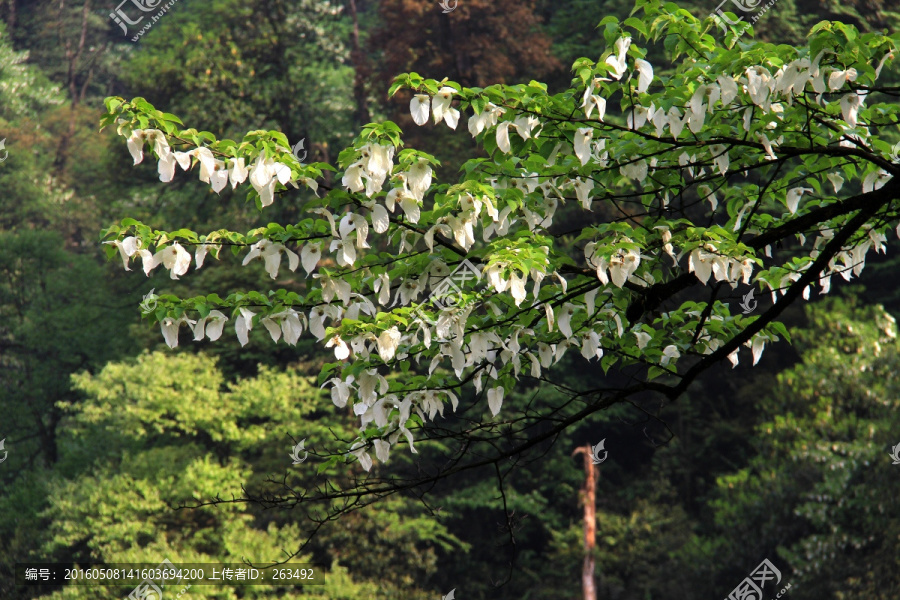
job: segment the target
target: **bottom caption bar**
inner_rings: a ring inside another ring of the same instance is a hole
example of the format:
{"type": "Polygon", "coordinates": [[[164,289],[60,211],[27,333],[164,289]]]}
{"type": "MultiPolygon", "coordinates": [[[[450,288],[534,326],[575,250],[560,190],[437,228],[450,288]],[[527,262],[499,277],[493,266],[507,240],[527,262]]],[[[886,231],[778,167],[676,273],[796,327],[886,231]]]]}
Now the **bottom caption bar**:
{"type": "Polygon", "coordinates": [[[40,585],[135,586],[135,590],[129,598],[143,598],[155,591],[158,597],[163,586],[188,585],[324,585],[327,574],[322,565],[307,563],[289,563],[254,567],[241,563],[196,563],[175,565],[167,559],[158,564],[148,563],[17,563],[15,570],[16,585],[40,585]]]}

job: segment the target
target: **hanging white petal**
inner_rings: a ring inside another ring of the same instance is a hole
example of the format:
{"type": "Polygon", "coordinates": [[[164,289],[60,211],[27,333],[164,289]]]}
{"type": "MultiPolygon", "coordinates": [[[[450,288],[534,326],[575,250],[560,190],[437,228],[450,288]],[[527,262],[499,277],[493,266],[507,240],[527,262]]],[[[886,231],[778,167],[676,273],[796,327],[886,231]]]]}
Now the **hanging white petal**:
{"type": "Polygon", "coordinates": [[[639,74],[638,89],[638,93],[644,93],[647,89],[652,81],[654,75],[652,65],[644,59],[636,59],[635,63],[639,74]]]}
{"type": "Polygon", "coordinates": [[[410,109],[413,120],[418,125],[422,126],[427,123],[430,105],[430,97],[426,94],[415,94],[410,103],[410,109]]]}
{"type": "Polygon", "coordinates": [[[504,388],[499,386],[488,390],[487,394],[488,398],[488,404],[492,414],[495,418],[499,412],[502,405],[504,394],[504,388]]]}

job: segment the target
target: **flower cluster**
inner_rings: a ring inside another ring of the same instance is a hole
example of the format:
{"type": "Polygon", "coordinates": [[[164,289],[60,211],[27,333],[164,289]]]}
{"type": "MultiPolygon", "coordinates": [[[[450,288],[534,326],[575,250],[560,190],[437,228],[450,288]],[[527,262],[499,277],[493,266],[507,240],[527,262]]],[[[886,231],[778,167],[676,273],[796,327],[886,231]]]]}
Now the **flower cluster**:
{"type": "MultiPolygon", "coordinates": [[[[411,119],[419,126],[442,123],[455,130],[461,118],[468,118],[468,131],[490,156],[465,163],[460,183],[435,184],[433,156],[403,148],[394,124],[372,124],[341,157],[341,185],[316,202],[300,225],[237,236],[152,235],[132,224],[116,228],[111,241],[128,271],[131,258],[141,257],[145,274],[162,264],[176,280],[190,269],[192,244],[197,269],[224,237],[245,250],[243,265],[260,263],[273,280],[302,266],[308,279],[305,294],[233,294],[227,298],[161,299],[156,313],[166,342],[175,348],[181,324],[193,330],[195,340],[220,338],[229,320],[242,346],[255,326],[264,328],[275,342],[295,344],[306,330],[336,357],[323,381],[337,407],[352,406],[362,428],[350,451],[367,470],[402,438],[414,453],[413,423],[442,417],[447,402],[456,410],[460,386],[470,382],[493,418],[499,418],[505,398],[521,377],[541,379],[571,350],[604,371],[614,364],[638,366],[648,379],[679,374],[679,365],[719,352],[737,366],[741,346],[749,349],[754,365],[784,327],[772,322],[735,342],[756,318],[733,313],[714,293],[703,303],[686,300],[679,306],[641,308],[666,283],[687,277],[701,289],[753,285],[771,290],[774,303],[802,278],[806,299],[814,282],[827,294],[833,273],[848,279],[862,272],[868,250],[885,251],[885,223],[874,219],[836,250],[831,246],[845,215],[819,217],[816,227],[794,225],[837,197],[856,174],[862,193],[874,193],[892,180],[879,157],[856,169],[842,148],[870,149],[865,92],[879,76],[887,56],[872,64],[855,63],[836,45],[759,64],[751,52],[736,62],[722,53],[696,54],[671,77],[660,79],[630,35],[621,35],[597,62],[579,59],[575,88],[553,97],[538,85],[473,89],[406,75],[393,88],[409,87],[411,119]],[[477,263],[481,271],[456,283],[454,265],[477,263]],[[773,244],[789,245],[795,256],[773,255],[773,244]],[[824,141],[819,149],[805,150],[816,135],[824,141]],[[829,247],[827,267],[818,257],[829,247]]],[[[201,145],[187,152],[172,151],[161,129],[130,131],[127,147],[138,164],[149,142],[158,158],[161,180],[172,180],[176,163],[186,171],[199,162],[201,179],[217,191],[249,181],[264,207],[271,205],[277,186],[304,184],[318,193],[317,183],[283,161],[268,147],[226,158],[201,145]]]]}
{"type": "MultiPolygon", "coordinates": [[[[212,190],[218,194],[231,182],[233,190],[248,179],[260,198],[263,207],[273,204],[276,183],[283,185],[290,184],[297,188],[289,166],[260,154],[252,164],[248,166],[244,157],[220,159],[208,147],[199,146],[188,151],[171,150],[165,133],[157,129],[133,129],[127,140],[127,146],[136,166],[144,160],[144,146],[151,143],[158,160],[158,171],[161,182],[171,182],[174,178],[177,164],[185,171],[190,170],[194,164],[200,164],[199,175],[200,181],[209,184],[212,190]]],[[[308,185],[316,183],[303,180],[308,185]]]]}

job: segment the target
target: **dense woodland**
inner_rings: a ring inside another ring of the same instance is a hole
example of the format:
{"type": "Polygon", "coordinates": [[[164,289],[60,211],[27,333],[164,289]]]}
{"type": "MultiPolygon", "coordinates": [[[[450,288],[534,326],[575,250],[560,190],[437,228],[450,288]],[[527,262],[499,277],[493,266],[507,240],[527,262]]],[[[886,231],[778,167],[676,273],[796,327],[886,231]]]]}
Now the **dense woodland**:
{"type": "MultiPolygon", "coordinates": [[[[352,440],[357,421],[351,406],[336,408],[316,377],[330,357],[314,339],[274,345],[260,326],[243,348],[233,337],[166,347],[156,323],[142,317],[139,304],[148,291],[186,295],[268,285],[267,275],[223,251],[221,263],[175,282],[163,271],[128,273],[104,252],[100,231],[127,216],[165,228],[246,229],[300,220],[298,205],[280,201],[262,212],[240,192],[217,195],[191,177],[161,184],[154,168],[135,167],[114,127],[98,131],[106,96],[139,97],[223,138],[255,129],[282,131],[291,143],[304,139],[311,161],[333,162],[367,122],[395,121],[406,143],[440,158],[439,178],[453,179],[464,159],[479,152],[467,136],[413,124],[407,92],[387,96],[393,77],[410,71],[471,86],[545,81],[551,90],[568,87],[575,59],[600,56],[609,46],[596,26],[606,15],[627,19],[634,5],[628,0],[567,1],[461,0],[451,14],[427,0],[181,0],[135,43],[108,16],[114,6],[91,0],[0,0],[0,135],[9,156],[0,164],[0,435],[9,458],[0,464],[0,598],[124,598],[130,590],[114,587],[16,586],[12,570],[17,562],[270,562],[308,541],[298,559],[330,566],[328,584],[319,588],[193,586],[183,598],[439,598],[453,589],[459,600],[581,598],[583,461],[572,450],[604,439],[609,458],[598,467],[595,559],[598,600],[686,600],[724,597],[766,557],[780,567],[790,600],[895,600],[900,597],[900,466],[891,465],[890,448],[900,442],[900,343],[897,338],[900,268],[894,248],[871,258],[862,276],[836,286],[827,299],[799,300],[782,316],[792,340],[769,345],[758,365],[724,363],[704,373],[674,402],[649,393],[593,414],[553,439],[509,460],[501,476],[494,467],[476,468],[348,512],[316,529],[292,502],[266,502],[266,494],[314,485],[315,457],[300,468],[291,465],[290,450],[302,437],[313,452],[337,439],[352,440]],[[257,501],[203,504],[248,494],[257,501]]],[[[900,32],[900,12],[886,0],[779,0],[753,28],[756,40],[798,45],[819,20],[842,21],[864,31],[900,32]]],[[[418,455],[396,450],[380,474],[433,471],[445,458],[441,443],[422,441],[418,455]]],[[[505,399],[504,411],[561,401],[563,390],[533,380],[505,399]]],[[[557,378],[573,389],[597,376],[568,357],[557,365],[557,378]]],[[[662,44],[648,49],[658,72],[669,68],[662,44]]],[[[716,7],[695,1],[680,4],[702,20],[716,7]]],[[[900,90],[900,60],[881,79],[900,90]]],[[[348,462],[342,481],[352,487],[359,466],[348,462]]],[[[285,285],[301,288],[302,275],[285,285]]]]}

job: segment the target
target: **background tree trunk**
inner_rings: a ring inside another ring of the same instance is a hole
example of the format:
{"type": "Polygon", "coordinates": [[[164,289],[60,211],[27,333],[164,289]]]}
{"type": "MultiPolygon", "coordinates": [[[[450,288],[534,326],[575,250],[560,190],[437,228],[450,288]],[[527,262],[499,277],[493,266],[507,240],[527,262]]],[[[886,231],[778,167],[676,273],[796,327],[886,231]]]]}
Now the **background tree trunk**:
{"type": "Polygon", "coordinates": [[[594,576],[595,569],[594,552],[596,540],[596,498],[595,494],[597,474],[592,458],[590,444],[577,448],[571,456],[581,453],[583,457],[585,473],[585,484],[579,495],[580,501],[584,508],[584,557],[582,575],[582,581],[584,600],[596,600],[596,588],[594,576]]]}
{"type": "Polygon", "coordinates": [[[356,103],[356,109],[354,115],[355,124],[360,127],[369,123],[371,119],[368,107],[366,82],[369,78],[370,73],[365,56],[360,44],[360,35],[356,0],[349,0],[350,12],[353,24],[352,39],[351,61],[355,70],[355,75],[353,87],[354,98],[356,103]]]}

